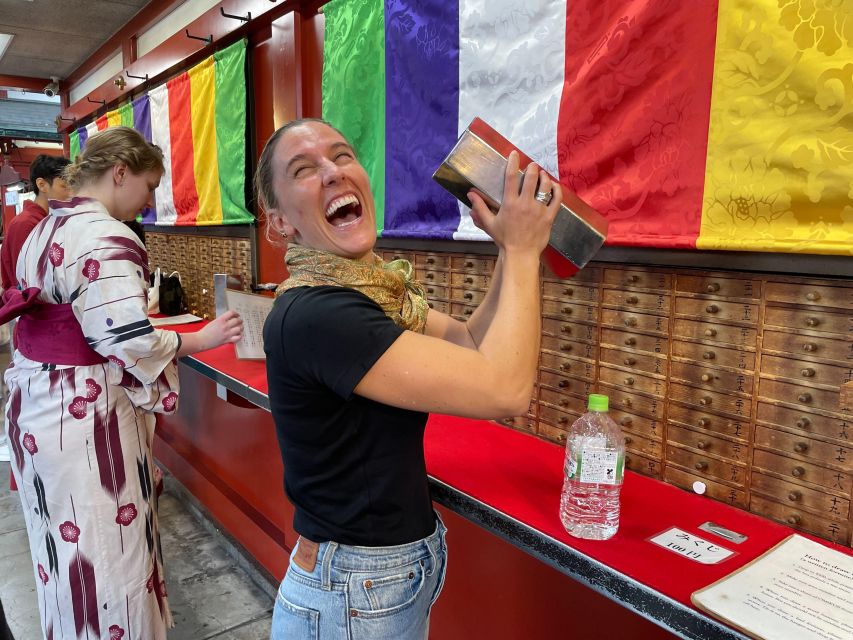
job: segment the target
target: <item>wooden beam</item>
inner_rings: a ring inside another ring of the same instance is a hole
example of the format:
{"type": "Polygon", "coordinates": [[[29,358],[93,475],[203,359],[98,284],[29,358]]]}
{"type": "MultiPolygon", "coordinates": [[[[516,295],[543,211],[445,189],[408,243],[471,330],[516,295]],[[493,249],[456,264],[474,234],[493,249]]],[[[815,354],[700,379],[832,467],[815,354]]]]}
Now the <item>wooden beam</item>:
{"type": "Polygon", "coordinates": [[[46,78],[37,78],[13,75],[0,74],[0,87],[6,87],[24,90],[28,91],[41,92],[44,88],[51,80],[46,78]]]}

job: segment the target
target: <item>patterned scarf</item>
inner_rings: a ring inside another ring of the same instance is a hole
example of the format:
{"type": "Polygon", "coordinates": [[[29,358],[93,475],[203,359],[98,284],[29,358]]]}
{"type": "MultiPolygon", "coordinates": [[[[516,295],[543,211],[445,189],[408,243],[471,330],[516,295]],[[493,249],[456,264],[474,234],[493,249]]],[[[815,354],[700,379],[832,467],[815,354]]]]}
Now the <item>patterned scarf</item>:
{"type": "Polygon", "coordinates": [[[327,252],[292,244],[288,248],[285,261],[291,276],[276,289],[276,297],[293,287],[322,285],[348,287],[357,290],[376,302],[390,319],[402,328],[421,333],[425,328],[428,309],[424,288],[413,277],[413,267],[409,261],[401,259],[386,263],[374,253],[372,263],[349,259],[327,252]]]}

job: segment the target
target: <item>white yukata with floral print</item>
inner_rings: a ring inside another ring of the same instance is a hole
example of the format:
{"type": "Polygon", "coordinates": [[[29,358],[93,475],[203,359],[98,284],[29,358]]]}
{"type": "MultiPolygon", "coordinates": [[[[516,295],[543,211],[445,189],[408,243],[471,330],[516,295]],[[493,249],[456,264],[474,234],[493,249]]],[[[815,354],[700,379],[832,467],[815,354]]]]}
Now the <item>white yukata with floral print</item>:
{"type": "Polygon", "coordinates": [[[21,250],[16,271],[22,289],[40,287],[39,300],[49,304],[69,303],[87,341],[108,362],[91,366],[68,366],[30,360],[17,352],[4,378],[10,393],[5,420],[12,451],[12,467],[24,510],[34,567],[44,638],[130,639],[160,640],[173,622],[166,595],[153,480],[152,444],[156,412],[174,412],[179,384],[174,358],[180,341],[174,332],[153,329],[147,317],[148,264],[146,251],[129,227],[111,217],[98,201],[78,197],[69,202],[51,202],[50,215],[34,230],[21,250]]]}

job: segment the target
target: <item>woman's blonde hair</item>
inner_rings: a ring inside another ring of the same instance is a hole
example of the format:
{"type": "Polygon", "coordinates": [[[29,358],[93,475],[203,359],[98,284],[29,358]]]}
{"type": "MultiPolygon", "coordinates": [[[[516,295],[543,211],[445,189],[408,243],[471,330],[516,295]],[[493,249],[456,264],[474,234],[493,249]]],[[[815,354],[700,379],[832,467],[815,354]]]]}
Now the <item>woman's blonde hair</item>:
{"type": "Polygon", "coordinates": [[[137,175],[152,170],[164,173],[163,154],[159,147],[146,141],[140,133],[128,127],[116,126],[97,133],[87,140],[84,151],[79,155],[64,169],[63,176],[71,188],[75,190],[98,179],[107,171],[118,164],[124,164],[132,173],[137,175]]]}

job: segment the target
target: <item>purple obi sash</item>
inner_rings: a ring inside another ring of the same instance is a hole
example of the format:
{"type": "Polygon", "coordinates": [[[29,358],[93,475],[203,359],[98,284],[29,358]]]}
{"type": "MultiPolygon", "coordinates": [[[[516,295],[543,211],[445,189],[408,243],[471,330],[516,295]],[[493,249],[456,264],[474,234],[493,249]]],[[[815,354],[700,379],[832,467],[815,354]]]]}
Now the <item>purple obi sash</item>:
{"type": "Polygon", "coordinates": [[[23,291],[15,289],[8,289],[3,292],[0,310],[0,324],[6,323],[15,317],[19,317],[15,332],[15,347],[27,358],[35,361],[67,366],[85,366],[103,363],[108,361],[91,348],[85,338],[80,325],[73,313],[71,304],[50,304],[41,302],[37,299],[39,288],[29,288],[23,291]]]}

